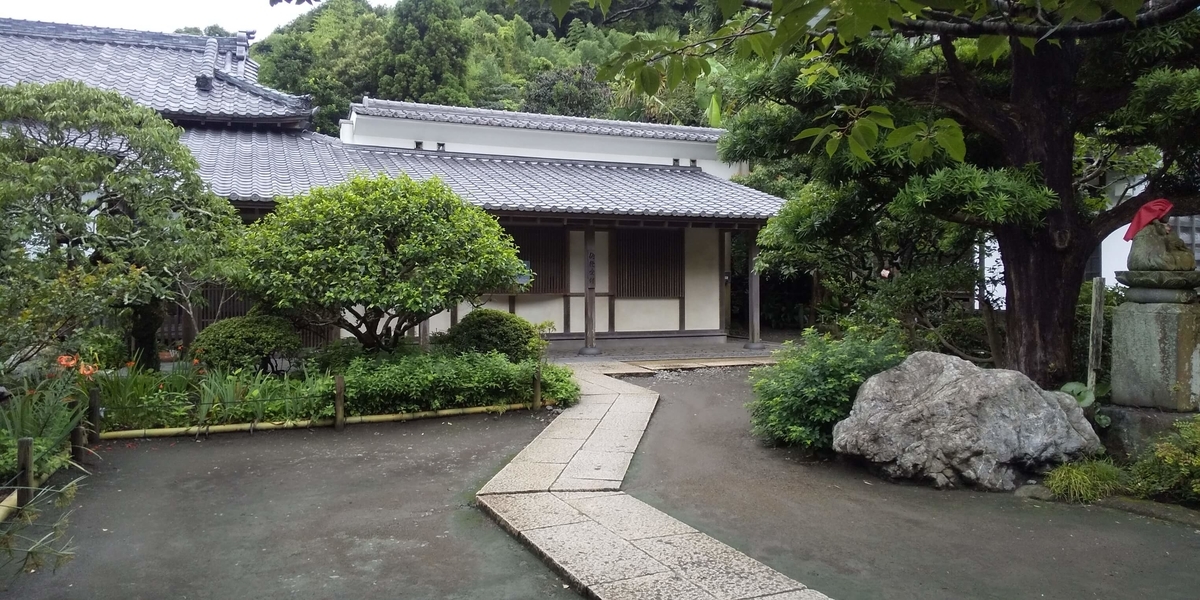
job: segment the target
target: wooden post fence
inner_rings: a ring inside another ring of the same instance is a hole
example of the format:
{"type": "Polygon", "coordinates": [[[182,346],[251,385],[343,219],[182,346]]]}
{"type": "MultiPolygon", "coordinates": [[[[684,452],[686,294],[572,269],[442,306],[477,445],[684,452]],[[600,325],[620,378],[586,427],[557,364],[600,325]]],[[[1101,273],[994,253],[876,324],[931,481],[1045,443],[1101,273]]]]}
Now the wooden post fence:
{"type": "Polygon", "coordinates": [[[335,376],[335,431],[343,431],[345,423],[345,410],[344,406],[345,396],[345,385],[344,376],[340,374],[335,376]]]}
{"type": "MultiPolygon", "coordinates": [[[[71,450],[72,460],[77,464],[82,464],[85,454],[85,450],[87,442],[86,419],[82,418],[83,414],[80,411],[78,424],[72,429],[70,436],[71,450]]],[[[81,403],[77,400],[71,400],[73,412],[79,410],[81,403]]],[[[93,393],[89,389],[89,396],[93,393]]]]}
{"type": "Polygon", "coordinates": [[[32,501],[34,490],[33,438],[25,437],[17,440],[17,464],[18,472],[17,507],[22,508],[32,501]]]}
{"type": "Polygon", "coordinates": [[[1094,393],[1096,387],[1098,371],[1102,368],[1103,335],[1104,331],[1105,281],[1103,277],[1097,277],[1092,280],[1092,298],[1089,343],[1089,352],[1087,382],[1087,388],[1094,393]]]}
{"type": "Polygon", "coordinates": [[[100,392],[98,387],[92,387],[89,391],[88,422],[90,427],[88,431],[88,443],[93,445],[99,443],[101,427],[101,409],[100,392]]]}
{"type": "Polygon", "coordinates": [[[541,360],[539,360],[535,368],[533,383],[533,393],[532,410],[536,411],[541,409],[543,405],[541,388],[542,370],[541,360]]]}

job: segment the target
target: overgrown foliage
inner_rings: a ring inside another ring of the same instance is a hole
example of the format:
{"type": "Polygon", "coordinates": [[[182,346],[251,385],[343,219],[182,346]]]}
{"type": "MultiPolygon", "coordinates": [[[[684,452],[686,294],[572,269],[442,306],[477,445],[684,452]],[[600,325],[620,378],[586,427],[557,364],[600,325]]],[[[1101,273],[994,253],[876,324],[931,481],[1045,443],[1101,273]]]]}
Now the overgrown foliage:
{"type": "MultiPolygon", "coordinates": [[[[332,418],[334,409],[334,376],[312,372],[275,376],[250,370],[227,371],[182,366],[168,373],[133,368],[125,372],[105,372],[95,376],[104,409],[103,430],[201,426],[232,423],[279,423],[332,418]]],[[[346,384],[346,410],[349,415],[386,414],[528,402],[532,400],[535,360],[526,360],[515,364],[499,353],[452,355],[414,352],[403,354],[381,354],[353,359],[343,373],[346,384]]],[[[568,406],[578,398],[579,389],[569,368],[556,365],[543,365],[543,396],[568,406]]]]}
{"type": "Polygon", "coordinates": [[[788,342],[774,354],[778,364],[756,368],[750,373],[756,400],[748,404],[755,433],[771,444],[796,445],[813,449],[827,449],[831,446],[833,426],[848,415],[859,387],[871,376],[899,364],[907,354],[895,334],[874,329],[851,328],[841,340],[808,328],[798,343],[788,342]]]}
{"type": "Polygon", "coordinates": [[[275,309],[292,312],[313,326],[335,325],[349,332],[370,352],[395,349],[406,331],[430,316],[488,291],[512,288],[517,277],[527,272],[510,238],[493,217],[459,197],[437,178],[416,182],[404,174],[395,179],[384,175],[372,179],[361,175],[334,187],[312,189],[308,194],[277,200],[276,210],[253,225],[237,245],[249,268],[245,286],[275,309]]]}
{"type": "Polygon", "coordinates": [[[277,370],[272,366],[275,355],[293,359],[301,346],[301,339],[290,321],[281,317],[259,314],[251,314],[245,316],[222,319],[204,329],[197,337],[190,349],[192,356],[208,367],[224,370],[254,370],[272,372],[277,370]]]}
{"type": "Polygon", "coordinates": [[[1131,467],[1132,481],[1131,488],[1136,494],[1150,498],[1195,504],[1200,502],[1200,416],[1175,423],[1176,431],[1161,438],[1131,467]]]}
{"type": "Polygon", "coordinates": [[[482,308],[478,308],[471,311],[444,334],[434,338],[438,344],[453,353],[477,353],[498,352],[514,362],[539,359],[545,345],[538,330],[533,324],[519,316],[504,311],[482,308]]]}
{"type": "Polygon", "coordinates": [[[179,130],[152,110],[118,94],[92,89],[72,80],[45,85],[25,84],[0,88],[0,240],[0,366],[0,371],[10,370],[37,357],[51,355],[55,345],[70,341],[103,321],[169,300],[193,306],[201,284],[219,277],[223,270],[214,266],[240,225],[229,202],[209,194],[196,172],[196,162],[179,140],[179,130]]]}
{"type": "MultiPolygon", "coordinates": [[[[719,3],[725,23],[707,35],[677,40],[643,35],[631,40],[601,72],[601,78],[619,75],[647,93],[711,79],[728,99],[724,107],[736,110],[721,148],[725,160],[758,162],[792,157],[807,161],[812,178],[835,187],[850,182],[849,197],[859,200],[838,211],[850,222],[855,214],[923,215],[984,231],[997,245],[1004,264],[1006,366],[1020,370],[1047,387],[1070,378],[1076,295],[1088,257],[1105,236],[1124,225],[1144,202],[1165,195],[1183,215],[1200,209],[1200,139],[1186,133],[1200,124],[1200,99],[1194,98],[1200,19],[1195,1],[1102,3],[1080,0],[1058,3],[988,3],[975,0],[897,4],[886,0],[834,3],[823,0],[737,0],[719,3]],[[733,63],[726,77],[714,76],[717,62],[733,63]]],[[[550,2],[557,14],[565,14],[567,2],[550,2]]]]}

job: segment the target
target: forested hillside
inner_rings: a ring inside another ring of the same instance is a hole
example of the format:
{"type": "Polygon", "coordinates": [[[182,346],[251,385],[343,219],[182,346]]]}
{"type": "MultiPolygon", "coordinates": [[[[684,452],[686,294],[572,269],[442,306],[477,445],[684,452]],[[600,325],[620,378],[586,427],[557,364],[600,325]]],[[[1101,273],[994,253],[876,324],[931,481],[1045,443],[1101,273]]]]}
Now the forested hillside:
{"type": "Polygon", "coordinates": [[[524,0],[511,4],[504,0],[404,0],[391,8],[371,6],[366,0],[329,0],[253,45],[252,56],[261,63],[260,80],[267,85],[298,94],[311,94],[319,108],[314,124],[319,131],[335,134],[350,102],[366,97],[568,115],[704,125],[711,94],[706,85],[686,84],[652,98],[636,92],[628,81],[596,81],[596,68],[641,30],[646,37],[674,40],[705,28],[715,15],[697,0],[615,0],[607,16],[579,1],[561,22],[538,0],[524,0]]]}

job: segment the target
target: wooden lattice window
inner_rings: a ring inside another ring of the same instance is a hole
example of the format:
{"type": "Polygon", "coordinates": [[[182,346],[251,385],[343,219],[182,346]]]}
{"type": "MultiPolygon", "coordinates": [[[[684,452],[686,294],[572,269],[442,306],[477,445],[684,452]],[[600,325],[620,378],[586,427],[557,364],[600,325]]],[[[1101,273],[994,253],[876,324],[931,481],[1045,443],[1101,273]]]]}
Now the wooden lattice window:
{"type": "Polygon", "coordinates": [[[529,262],[534,278],[530,288],[524,293],[541,294],[564,294],[569,292],[568,272],[569,260],[569,246],[568,233],[565,229],[538,227],[515,227],[507,229],[518,248],[518,254],[521,259],[529,262]]]}
{"type": "Polygon", "coordinates": [[[684,235],[682,230],[648,230],[631,229],[614,231],[609,241],[614,245],[613,289],[616,296],[626,298],[678,298],[683,296],[684,282],[684,235]]]}

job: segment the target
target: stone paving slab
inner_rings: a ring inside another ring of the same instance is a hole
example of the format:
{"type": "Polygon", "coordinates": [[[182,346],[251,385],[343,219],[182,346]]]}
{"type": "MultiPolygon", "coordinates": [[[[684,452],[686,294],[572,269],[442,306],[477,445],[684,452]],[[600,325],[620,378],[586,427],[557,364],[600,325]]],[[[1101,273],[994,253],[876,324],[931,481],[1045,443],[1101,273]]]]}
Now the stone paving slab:
{"type": "Polygon", "coordinates": [[[592,592],[602,600],[715,600],[715,598],[689,582],[674,574],[661,573],[602,584],[593,587],[592,592]]]}
{"type": "Polygon", "coordinates": [[[596,430],[584,443],[581,449],[592,451],[623,452],[635,452],[642,436],[642,431],[628,431],[617,429],[596,430]]]}
{"type": "Polygon", "coordinates": [[[579,450],[573,457],[561,474],[562,478],[588,479],[623,480],[633,455],[631,452],[603,452],[588,450],[579,450]]]}
{"type": "Polygon", "coordinates": [[[636,361],[629,363],[652,371],[673,370],[691,370],[704,368],[727,367],[740,367],[765,365],[777,363],[775,358],[767,356],[761,357],[719,358],[688,359],[680,360],[673,359],[636,361]]]}
{"type": "Polygon", "coordinates": [[[509,493],[540,491],[548,491],[563,470],[566,465],[528,462],[510,462],[478,492],[478,494],[509,493]]]}
{"type": "Polygon", "coordinates": [[[551,485],[550,490],[554,492],[577,491],[618,491],[622,483],[623,479],[605,479],[581,478],[561,476],[551,485]]]}
{"type": "Polygon", "coordinates": [[[480,506],[559,571],[585,595],[603,600],[826,600],[830,599],[619,490],[635,451],[657,404],[658,393],[604,375],[600,370],[579,368],[586,365],[612,370],[606,363],[581,363],[575,373],[583,395],[579,404],[564,410],[541,434],[477,493],[480,506]]]}
{"type": "Polygon", "coordinates": [[[741,600],[789,591],[802,590],[804,586],[732,548],[702,533],[692,533],[673,536],[651,538],[633,541],[636,546],[686,579],[694,583],[720,600],[741,600]]]}
{"type": "Polygon", "coordinates": [[[536,439],[540,439],[544,437],[549,438],[587,440],[594,430],[600,421],[596,420],[568,419],[560,419],[556,418],[536,439]]]}
{"type": "Polygon", "coordinates": [[[647,428],[652,413],[647,412],[638,412],[620,413],[611,411],[598,423],[597,430],[617,430],[641,433],[647,428]]]}
{"type": "Polygon", "coordinates": [[[562,569],[581,585],[589,586],[669,571],[667,567],[657,561],[651,559],[642,551],[602,526],[592,521],[522,531],[521,535],[540,551],[544,556],[562,569]]]}
{"type": "Polygon", "coordinates": [[[627,494],[617,494],[587,498],[566,500],[570,506],[625,539],[631,541],[645,538],[697,533],[695,529],[627,494]]]}
{"type": "Polygon", "coordinates": [[[656,405],[659,398],[659,394],[623,394],[619,395],[618,399],[611,404],[611,411],[614,413],[624,413],[637,412],[652,413],[656,405]]]}
{"type": "Polygon", "coordinates": [[[547,492],[543,493],[501,494],[481,495],[478,500],[494,513],[503,514],[506,522],[517,531],[522,531],[536,528],[563,525],[587,521],[590,519],[557,496],[547,492]]]}
{"type": "Polygon", "coordinates": [[[513,463],[520,462],[546,463],[566,465],[586,441],[581,439],[561,438],[539,438],[532,442],[513,459],[513,463]]]}

